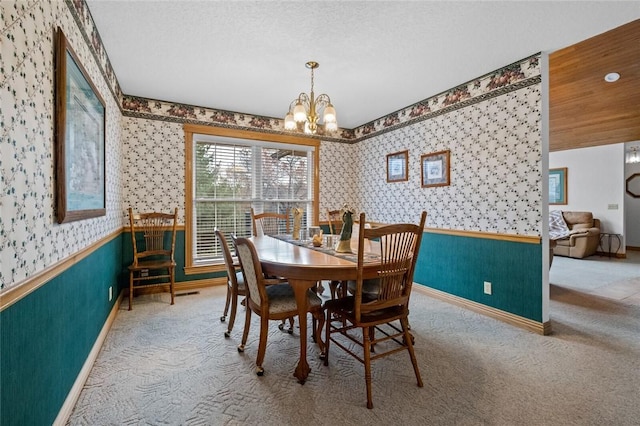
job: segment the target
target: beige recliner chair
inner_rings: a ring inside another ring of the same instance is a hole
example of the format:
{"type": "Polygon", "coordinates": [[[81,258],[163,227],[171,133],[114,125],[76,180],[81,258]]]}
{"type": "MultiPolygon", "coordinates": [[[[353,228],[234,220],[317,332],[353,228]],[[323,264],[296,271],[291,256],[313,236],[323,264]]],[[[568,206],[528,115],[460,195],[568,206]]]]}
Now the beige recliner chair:
{"type": "Polygon", "coordinates": [[[556,245],[553,249],[554,255],[566,256],[576,258],[583,258],[595,254],[599,245],[600,233],[600,219],[594,219],[591,212],[581,212],[563,211],[562,215],[570,231],[570,236],[556,240],[556,245]]]}

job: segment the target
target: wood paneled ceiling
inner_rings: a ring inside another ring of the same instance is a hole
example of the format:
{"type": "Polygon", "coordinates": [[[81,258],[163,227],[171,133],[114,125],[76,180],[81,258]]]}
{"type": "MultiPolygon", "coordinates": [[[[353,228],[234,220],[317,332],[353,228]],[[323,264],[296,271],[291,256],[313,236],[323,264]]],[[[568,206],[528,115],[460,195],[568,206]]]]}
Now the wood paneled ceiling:
{"type": "Polygon", "coordinates": [[[636,20],[622,26],[550,54],[549,61],[550,102],[549,107],[550,133],[550,151],[555,151],[640,140],[640,20],[636,20]],[[604,77],[609,72],[618,72],[621,77],[617,82],[611,83],[605,82],[604,77]]]}

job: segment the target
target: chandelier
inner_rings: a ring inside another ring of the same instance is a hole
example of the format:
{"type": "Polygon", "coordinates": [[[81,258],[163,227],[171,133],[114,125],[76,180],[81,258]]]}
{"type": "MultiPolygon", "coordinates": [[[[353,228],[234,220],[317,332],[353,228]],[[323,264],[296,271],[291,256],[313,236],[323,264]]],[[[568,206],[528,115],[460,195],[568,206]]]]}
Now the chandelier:
{"type": "Polygon", "coordinates": [[[638,148],[639,147],[636,146],[632,147],[626,152],[626,156],[625,161],[627,164],[631,164],[640,163],[640,153],[638,152],[638,148]]]}
{"type": "Polygon", "coordinates": [[[314,89],[314,70],[319,67],[318,62],[310,61],[305,64],[307,68],[311,70],[311,91],[309,95],[303,92],[295,99],[290,104],[289,110],[284,119],[284,128],[287,130],[295,130],[310,134],[315,134],[319,127],[324,127],[324,131],[328,133],[337,130],[336,111],[332,104],[328,95],[322,94],[315,98],[314,89]],[[322,110],[323,114],[323,124],[318,124],[319,114],[322,110]]]}

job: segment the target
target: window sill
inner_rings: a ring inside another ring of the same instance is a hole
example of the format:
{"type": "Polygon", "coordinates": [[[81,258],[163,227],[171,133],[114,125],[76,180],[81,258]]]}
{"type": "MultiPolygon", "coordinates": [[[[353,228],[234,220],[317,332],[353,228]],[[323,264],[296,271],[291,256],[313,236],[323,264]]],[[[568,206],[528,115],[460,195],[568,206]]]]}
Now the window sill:
{"type": "Polygon", "coordinates": [[[219,272],[226,271],[226,266],[222,263],[220,264],[211,264],[195,265],[189,266],[184,268],[185,275],[191,275],[207,273],[219,272]]]}

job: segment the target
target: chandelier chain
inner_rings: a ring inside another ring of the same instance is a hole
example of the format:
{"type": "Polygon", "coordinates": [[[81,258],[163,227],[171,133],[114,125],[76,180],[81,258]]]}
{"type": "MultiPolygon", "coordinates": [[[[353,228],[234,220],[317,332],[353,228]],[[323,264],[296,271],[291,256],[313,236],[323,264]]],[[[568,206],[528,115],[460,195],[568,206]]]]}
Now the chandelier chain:
{"type": "Polygon", "coordinates": [[[314,69],[312,66],[311,71],[311,93],[315,92],[314,91],[314,69]]]}

